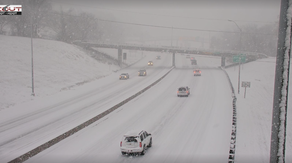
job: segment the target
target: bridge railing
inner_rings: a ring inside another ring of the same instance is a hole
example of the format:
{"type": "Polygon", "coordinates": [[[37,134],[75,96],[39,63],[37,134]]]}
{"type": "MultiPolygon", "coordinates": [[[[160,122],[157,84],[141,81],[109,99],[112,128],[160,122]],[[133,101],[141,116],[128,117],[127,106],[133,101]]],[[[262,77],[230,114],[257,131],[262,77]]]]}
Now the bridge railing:
{"type": "Polygon", "coordinates": [[[252,59],[252,60],[261,58],[265,58],[268,56],[262,53],[252,52],[243,51],[227,50],[217,49],[197,48],[190,48],[174,46],[160,46],[156,45],[138,44],[113,43],[95,42],[88,42],[74,41],[73,44],[74,44],[86,47],[86,46],[90,47],[111,48],[117,49],[119,48],[132,50],[153,51],[163,52],[176,53],[198,54],[203,55],[221,56],[230,57],[236,56],[240,54],[244,55],[248,58],[252,59]]]}

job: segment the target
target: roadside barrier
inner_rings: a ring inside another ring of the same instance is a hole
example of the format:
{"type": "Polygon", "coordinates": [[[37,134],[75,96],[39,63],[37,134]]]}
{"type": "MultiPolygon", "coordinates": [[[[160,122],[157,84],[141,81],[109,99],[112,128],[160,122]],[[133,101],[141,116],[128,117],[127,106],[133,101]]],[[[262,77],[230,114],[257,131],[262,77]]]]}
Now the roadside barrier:
{"type": "Polygon", "coordinates": [[[233,100],[232,104],[233,108],[232,125],[231,137],[230,144],[230,148],[229,152],[228,163],[234,163],[235,157],[236,140],[236,134],[237,124],[237,120],[236,103],[237,99],[235,95],[233,86],[229,76],[225,70],[221,68],[223,70],[227,77],[229,81],[230,87],[231,87],[233,100]]]}
{"type": "Polygon", "coordinates": [[[49,141],[41,145],[22,155],[8,162],[9,163],[20,163],[25,161],[43,151],[63,140],[74,134],[88,126],[107,115],[120,107],[128,102],[141,94],[156,84],[160,81],[173,70],[174,67],[170,67],[172,68],[165,74],[160,78],[153,83],[148,86],[135,94],[131,96],[107,110],[94,117],[83,123],[68,131],[49,141]]]}

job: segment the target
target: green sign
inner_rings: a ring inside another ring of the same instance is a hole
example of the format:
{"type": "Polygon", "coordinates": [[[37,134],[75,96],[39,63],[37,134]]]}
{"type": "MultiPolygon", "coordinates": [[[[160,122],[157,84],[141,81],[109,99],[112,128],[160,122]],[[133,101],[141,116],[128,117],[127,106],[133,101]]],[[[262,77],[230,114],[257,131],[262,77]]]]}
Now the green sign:
{"type": "Polygon", "coordinates": [[[242,63],[244,63],[246,60],[246,56],[243,54],[241,54],[237,56],[233,56],[233,61],[234,63],[238,63],[240,61],[242,63]]]}

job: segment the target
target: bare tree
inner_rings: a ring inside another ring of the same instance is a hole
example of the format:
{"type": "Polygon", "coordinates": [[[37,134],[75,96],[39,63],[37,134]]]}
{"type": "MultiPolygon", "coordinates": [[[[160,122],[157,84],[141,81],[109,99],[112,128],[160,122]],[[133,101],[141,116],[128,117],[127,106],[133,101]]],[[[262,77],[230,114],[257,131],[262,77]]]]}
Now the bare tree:
{"type": "MultiPolygon", "coordinates": [[[[241,45],[240,46],[242,51],[254,52],[263,53],[270,56],[274,56],[276,55],[277,45],[277,25],[275,24],[266,24],[268,25],[261,26],[259,27],[255,25],[249,25],[242,27],[242,31],[241,42],[240,40],[241,45]]],[[[211,43],[212,47],[216,49],[233,50],[239,50],[239,34],[238,32],[236,33],[224,33],[217,37],[215,37],[211,39],[211,43]]]]}
{"type": "Polygon", "coordinates": [[[0,34],[3,34],[5,32],[3,30],[4,26],[8,23],[7,20],[8,16],[7,18],[8,15],[4,15],[6,16],[3,15],[1,16],[0,17],[0,34]]]}
{"type": "Polygon", "coordinates": [[[33,32],[33,37],[38,37],[37,33],[42,24],[42,20],[51,10],[51,4],[46,0],[13,0],[8,2],[9,4],[22,5],[22,15],[18,15],[10,16],[7,19],[7,23],[11,25],[12,29],[12,35],[23,36],[30,36],[31,34],[31,28],[33,32]]]}
{"type": "Polygon", "coordinates": [[[61,41],[67,42],[68,40],[67,31],[67,27],[66,18],[64,13],[61,7],[60,19],[59,28],[58,37],[57,39],[61,41]]]}
{"type": "Polygon", "coordinates": [[[85,13],[81,13],[78,17],[78,23],[79,27],[78,25],[80,32],[81,38],[79,39],[84,40],[86,40],[88,38],[89,34],[92,34],[94,29],[96,28],[93,28],[97,25],[96,21],[93,15],[92,15],[85,13]]]}
{"type": "MultiPolygon", "coordinates": [[[[1,15],[0,18],[0,34],[4,34],[3,28],[5,27],[6,24],[7,26],[9,21],[10,15],[1,15]]],[[[9,1],[7,0],[0,0],[0,4],[3,4],[1,5],[5,4],[9,4],[9,1]]]]}
{"type": "Polygon", "coordinates": [[[33,21],[33,36],[35,37],[39,37],[38,32],[42,27],[46,26],[46,21],[42,21],[47,17],[51,15],[49,13],[53,12],[52,11],[52,5],[46,0],[29,0],[28,3],[29,10],[33,21]]]}
{"type": "MultiPolygon", "coordinates": [[[[67,11],[63,11],[62,8],[59,12],[53,11],[51,3],[47,0],[2,0],[3,3],[8,4],[15,4],[22,5],[22,15],[18,15],[7,17],[0,17],[0,33],[3,33],[3,28],[6,24],[10,26],[10,31],[11,35],[30,37],[32,33],[32,37],[44,37],[39,33],[47,34],[42,31],[46,30],[48,34],[45,38],[55,39],[66,42],[71,42],[75,40],[80,40],[84,41],[88,40],[95,41],[101,41],[122,42],[124,38],[123,25],[117,23],[111,22],[102,21],[98,19],[93,15],[88,13],[76,13],[71,9],[67,11]]],[[[101,16],[105,19],[114,20],[115,18],[111,15],[106,14],[101,16]]]]}

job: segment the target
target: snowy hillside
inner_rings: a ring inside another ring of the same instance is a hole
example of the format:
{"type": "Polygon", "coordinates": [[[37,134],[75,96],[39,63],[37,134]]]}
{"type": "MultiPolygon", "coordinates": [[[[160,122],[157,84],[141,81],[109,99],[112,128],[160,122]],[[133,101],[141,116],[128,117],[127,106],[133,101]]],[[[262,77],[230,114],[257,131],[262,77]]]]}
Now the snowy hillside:
{"type": "MultiPolygon", "coordinates": [[[[120,68],[117,66],[99,62],[91,57],[79,48],[79,47],[61,42],[49,40],[37,39],[33,39],[34,78],[35,94],[38,97],[50,95],[99,78],[112,73],[111,72],[120,68]]],[[[0,96],[0,110],[17,103],[23,102],[31,99],[32,87],[31,55],[31,39],[29,38],[5,36],[1,35],[0,40],[1,53],[0,54],[1,59],[0,62],[0,72],[1,76],[0,81],[0,87],[1,91],[0,96]]]]}

